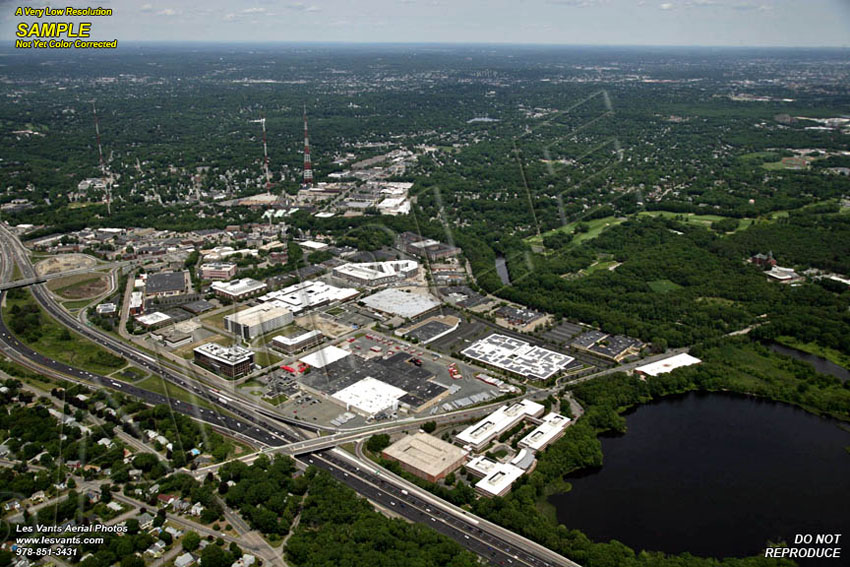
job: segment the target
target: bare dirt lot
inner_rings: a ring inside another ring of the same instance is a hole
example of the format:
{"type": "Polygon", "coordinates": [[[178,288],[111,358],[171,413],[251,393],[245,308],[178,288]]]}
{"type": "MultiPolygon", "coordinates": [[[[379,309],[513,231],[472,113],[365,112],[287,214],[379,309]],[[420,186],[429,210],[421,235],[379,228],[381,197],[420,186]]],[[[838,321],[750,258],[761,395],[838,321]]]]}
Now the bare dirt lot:
{"type": "Polygon", "coordinates": [[[40,275],[45,275],[78,269],[92,268],[96,265],[96,261],[92,258],[88,256],[80,254],[65,254],[48,258],[35,265],[36,272],[40,275]]]}
{"type": "Polygon", "coordinates": [[[85,274],[77,274],[52,280],[47,284],[49,289],[63,298],[75,300],[93,298],[107,291],[109,286],[108,280],[105,275],[93,273],[87,273],[85,274]]]}

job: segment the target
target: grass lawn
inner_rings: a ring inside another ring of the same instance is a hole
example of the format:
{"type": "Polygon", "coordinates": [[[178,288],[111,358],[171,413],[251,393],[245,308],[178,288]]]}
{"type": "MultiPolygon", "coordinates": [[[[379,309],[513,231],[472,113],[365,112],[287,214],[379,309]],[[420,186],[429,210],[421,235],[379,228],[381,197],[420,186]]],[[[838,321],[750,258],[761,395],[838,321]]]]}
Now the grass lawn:
{"type": "Polygon", "coordinates": [[[769,162],[761,164],[761,168],[762,167],[767,170],[774,171],[781,170],[785,170],[786,168],[785,164],[780,161],[776,162],[769,162]]]}
{"type": "Polygon", "coordinates": [[[113,373],[112,377],[119,380],[136,382],[147,375],[139,369],[131,366],[129,366],[114,373],[113,373]]]}
{"type": "Polygon", "coordinates": [[[40,376],[39,378],[30,377],[22,378],[22,381],[43,391],[49,393],[53,388],[57,386],[57,383],[53,382],[47,377],[40,376]]]}
{"type": "Polygon", "coordinates": [[[87,300],[69,301],[65,301],[61,303],[66,309],[71,310],[78,310],[83,308],[87,306],[92,303],[92,299],[85,299],[87,300]]]}
{"type": "Polygon", "coordinates": [[[227,316],[248,308],[245,306],[231,306],[223,309],[220,312],[200,318],[202,322],[207,323],[223,330],[225,330],[223,319],[227,316]]]}
{"type": "Polygon", "coordinates": [[[775,152],[765,151],[760,151],[758,152],[753,152],[741,155],[739,159],[743,161],[751,161],[756,159],[769,158],[775,158],[779,157],[779,154],[775,152]]]}
{"type": "Polygon", "coordinates": [[[648,283],[648,285],[653,292],[658,293],[667,293],[683,287],[667,279],[663,279],[661,280],[656,280],[648,283]]]}
{"type": "Polygon", "coordinates": [[[267,398],[266,401],[271,404],[274,405],[279,405],[283,403],[288,399],[286,395],[281,394],[281,395],[271,398],[267,398]]]}
{"type": "Polygon", "coordinates": [[[622,223],[625,219],[610,216],[586,221],[576,221],[555,229],[546,232],[539,236],[533,236],[525,239],[529,244],[542,245],[544,237],[563,232],[571,235],[579,224],[584,224],[588,226],[589,231],[575,234],[570,245],[574,246],[596,237],[609,227],[622,223]]]}
{"type": "MultiPolygon", "coordinates": [[[[53,379],[37,373],[11,360],[4,357],[0,357],[0,370],[13,377],[19,379],[26,381],[30,381],[38,387],[48,384],[52,384],[53,379]]],[[[47,388],[50,389],[52,385],[47,388]]]]}
{"type": "Polygon", "coordinates": [[[589,275],[597,271],[609,270],[613,266],[620,264],[618,262],[611,260],[613,261],[598,262],[594,263],[585,270],[584,269],[585,274],[589,275]]]}
{"type": "Polygon", "coordinates": [[[282,360],[281,358],[263,351],[255,351],[255,364],[257,364],[264,368],[273,365],[282,360]]]}
{"type": "Polygon", "coordinates": [[[155,393],[208,409],[220,411],[205,400],[196,396],[190,392],[173,384],[167,382],[162,378],[158,376],[151,376],[141,381],[137,382],[135,385],[151,392],[155,393]]]}
{"type": "MultiPolygon", "coordinates": [[[[689,223],[693,222],[701,225],[710,228],[711,223],[718,221],[727,219],[733,217],[727,217],[719,215],[707,214],[679,213],[668,211],[644,211],[639,213],[639,216],[651,216],[655,217],[662,216],[666,218],[682,217],[684,222],[689,223]]],[[[758,221],[752,218],[741,218],[737,227],[734,232],[746,229],[758,221]]]]}
{"type": "Polygon", "coordinates": [[[108,374],[126,366],[126,361],[122,358],[114,355],[103,348],[66,329],[48,315],[35,301],[29,291],[24,291],[23,295],[7,296],[3,316],[14,333],[14,319],[24,313],[37,313],[37,319],[30,316],[26,317],[37,321],[38,330],[27,327],[20,329],[16,335],[19,340],[33,349],[49,357],[80,369],[102,374],[108,374]],[[14,313],[16,306],[19,311],[14,313]]]}

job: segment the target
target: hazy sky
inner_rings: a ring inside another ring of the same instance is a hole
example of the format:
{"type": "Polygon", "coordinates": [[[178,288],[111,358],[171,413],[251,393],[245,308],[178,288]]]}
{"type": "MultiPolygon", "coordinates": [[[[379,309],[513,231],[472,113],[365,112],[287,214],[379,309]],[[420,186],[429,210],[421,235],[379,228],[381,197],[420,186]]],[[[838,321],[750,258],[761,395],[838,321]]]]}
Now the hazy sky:
{"type": "MultiPolygon", "coordinates": [[[[92,39],[196,41],[448,42],[525,43],[621,45],[830,46],[850,46],[850,0],[305,0],[301,1],[273,0],[105,0],[70,4],[76,7],[96,6],[113,8],[113,17],[79,19],[92,21],[92,39]]],[[[35,19],[14,17],[15,7],[27,4],[1,0],[3,39],[13,39],[16,23],[35,19]]],[[[43,6],[49,2],[33,2],[30,6],[43,6]]]]}

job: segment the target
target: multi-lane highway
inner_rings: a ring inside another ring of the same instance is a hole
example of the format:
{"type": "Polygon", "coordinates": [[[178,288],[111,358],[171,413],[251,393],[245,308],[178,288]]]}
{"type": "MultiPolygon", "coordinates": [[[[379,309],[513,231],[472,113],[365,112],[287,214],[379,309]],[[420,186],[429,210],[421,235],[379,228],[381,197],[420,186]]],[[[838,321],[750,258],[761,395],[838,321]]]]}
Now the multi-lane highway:
{"type": "MultiPolygon", "coordinates": [[[[123,392],[153,404],[166,404],[173,409],[232,433],[244,436],[266,446],[278,446],[303,440],[303,435],[284,422],[283,418],[251,405],[246,401],[222,397],[199,382],[164,367],[148,356],[121,342],[86,327],[53,302],[41,283],[31,287],[34,297],[50,315],[69,328],[122,356],[139,366],[193,393],[230,413],[233,417],[153,393],[113,379],[71,367],[35,352],[14,337],[0,317],[0,347],[12,358],[30,367],[65,376],[73,380],[123,392]]],[[[378,471],[336,449],[327,449],[317,453],[297,457],[302,463],[326,470],[336,478],[382,507],[410,520],[425,524],[457,541],[465,547],[497,565],[522,565],[530,567],[545,567],[557,565],[580,567],[570,560],[520,536],[451,506],[428,493],[392,475],[378,471]]],[[[0,238],[3,242],[4,255],[0,281],[6,281],[12,261],[18,263],[25,277],[34,277],[34,272],[19,242],[4,227],[0,226],[0,238]]]]}

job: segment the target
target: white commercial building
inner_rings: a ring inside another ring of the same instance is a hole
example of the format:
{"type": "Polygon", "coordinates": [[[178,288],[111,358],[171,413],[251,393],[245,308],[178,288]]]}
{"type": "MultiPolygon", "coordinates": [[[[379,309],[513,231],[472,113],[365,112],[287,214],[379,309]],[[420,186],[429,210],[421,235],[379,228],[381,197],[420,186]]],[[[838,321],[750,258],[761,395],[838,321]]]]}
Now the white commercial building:
{"type": "Polygon", "coordinates": [[[503,496],[509,492],[512,484],[526,472],[521,468],[508,463],[500,463],[489,459],[481,455],[468,462],[465,466],[472,474],[482,478],[475,485],[475,490],[480,494],[491,497],[496,496],[503,496]]]}
{"type": "Polygon", "coordinates": [[[700,363],[701,360],[686,353],[683,353],[658,361],[650,363],[646,365],[635,368],[635,373],[642,374],[653,376],[670,372],[678,368],[700,363]]]}
{"type": "Polygon", "coordinates": [[[172,319],[169,315],[161,312],[154,312],[149,314],[137,316],[136,321],[143,326],[149,328],[159,326],[164,324],[172,319]]]}
{"type": "Polygon", "coordinates": [[[358,290],[351,288],[344,288],[333,286],[317,280],[303,282],[275,291],[270,292],[258,298],[261,302],[278,301],[286,304],[294,314],[312,308],[352,299],[358,295],[358,290]]]}
{"type": "Polygon", "coordinates": [[[334,268],[332,272],[335,276],[363,287],[373,287],[398,282],[416,275],[419,269],[418,262],[411,260],[395,260],[391,261],[366,263],[350,263],[334,268]]]}
{"type": "Polygon", "coordinates": [[[406,318],[414,318],[438,307],[441,303],[430,294],[414,292],[406,292],[394,288],[381,291],[362,300],[363,304],[372,309],[381,312],[406,318]]]}
{"type": "Polygon", "coordinates": [[[267,289],[267,284],[250,278],[244,278],[227,282],[215,282],[211,284],[211,288],[217,296],[233,301],[240,301],[261,293],[267,289]]]}
{"type": "Polygon", "coordinates": [[[299,242],[298,245],[302,248],[312,252],[325,250],[329,247],[328,244],[320,242],[308,240],[307,241],[299,242]]]}
{"type": "Polygon", "coordinates": [[[521,376],[539,380],[545,380],[563,369],[574,361],[573,357],[533,345],[525,341],[512,337],[499,334],[493,334],[472,344],[460,353],[475,360],[507,371],[521,376]]]}
{"type": "Polygon", "coordinates": [[[385,411],[394,411],[398,409],[398,399],[406,395],[406,391],[371,377],[367,377],[333,394],[332,397],[345,405],[347,410],[351,409],[368,418],[385,411]]]}
{"type": "Polygon", "coordinates": [[[317,330],[305,331],[289,335],[280,335],[273,338],[271,342],[271,346],[286,353],[292,353],[302,349],[308,346],[317,344],[322,341],[323,336],[321,332],[317,330]]]}
{"type": "Polygon", "coordinates": [[[328,365],[344,358],[350,355],[350,352],[335,346],[331,345],[324,348],[304,356],[300,360],[311,367],[318,368],[323,368],[328,365]]]}
{"type": "Polygon", "coordinates": [[[408,214],[411,209],[411,201],[404,197],[390,197],[382,200],[377,206],[380,213],[393,216],[403,214],[408,214]]]}
{"type": "Polygon", "coordinates": [[[543,417],[542,422],[533,430],[519,441],[518,446],[532,450],[536,452],[542,450],[551,443],[560,438],[571,421],[570,419],[562,415],[552,412],[543,417]]]}
{"type": "Polygon", "coordinates": [[[224,317],[225,329],[237,335],[246,340],[250,340],[256,337],[290,324],[293,320],[292,313],[285,304],[274,301],[256,306],[224,317]]]}
{"type": "Polygon", "coordinates": [[[503,406],[486,417],[457,434],[456,439],[465,446],[470,446],[473,450],[478,451],[482,449],[494,439],[517,424],[528,416],[535,417],[542,415],[545,409],[543,405],[529,400],[523,399],[503,406]]]}

